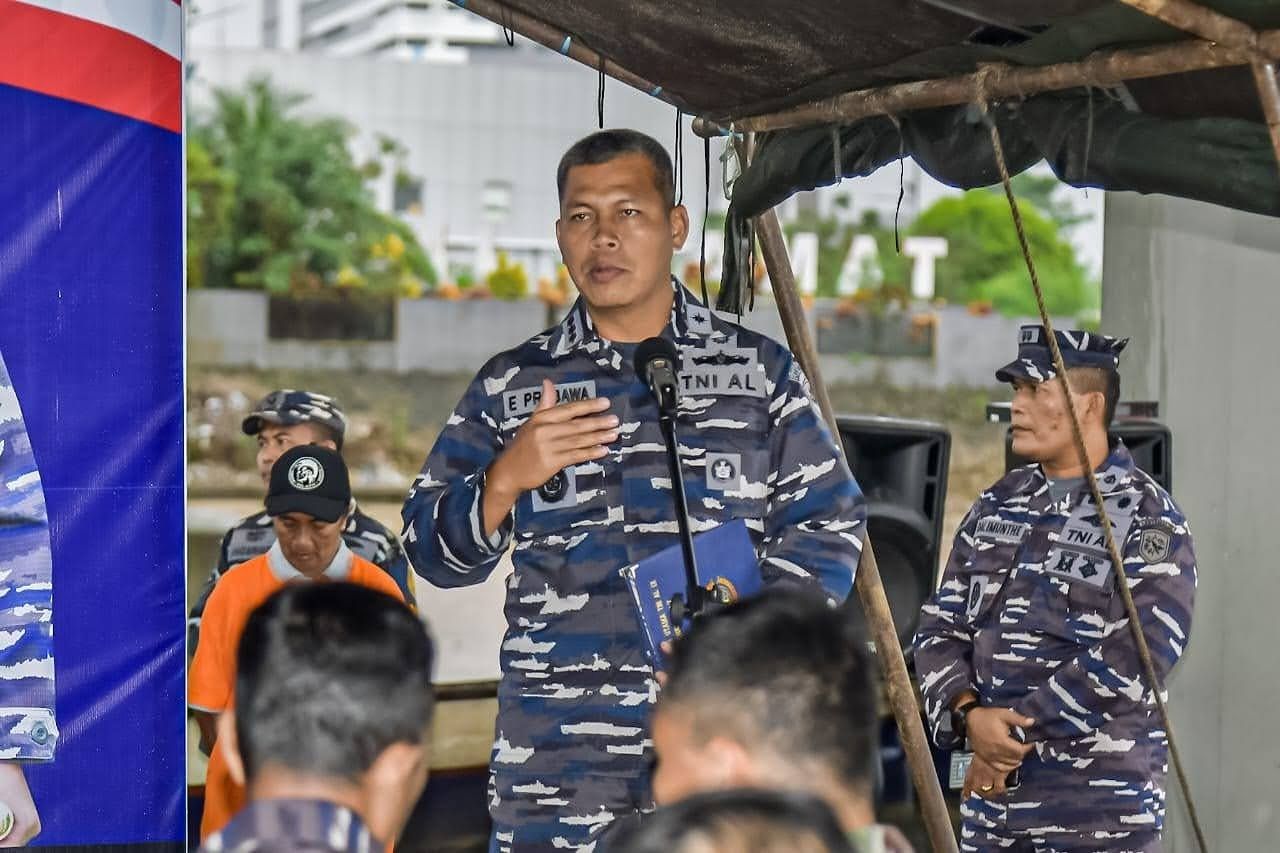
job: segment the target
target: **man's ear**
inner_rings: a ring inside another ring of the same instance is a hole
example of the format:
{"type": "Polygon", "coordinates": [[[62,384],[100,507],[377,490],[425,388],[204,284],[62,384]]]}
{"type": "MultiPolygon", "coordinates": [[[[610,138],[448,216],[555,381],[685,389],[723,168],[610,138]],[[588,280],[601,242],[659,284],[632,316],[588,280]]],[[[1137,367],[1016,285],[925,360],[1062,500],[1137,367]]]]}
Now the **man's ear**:
{"type": "Polygon", "coordinates": [[[749,751],[738,741],[725,737],[713,737],[707,743],[703,754],[718,788],[754,787],[762,782],[761,775],[749,751]]]}
{"type": "Polygon", "coordinates": [[[688,236],[690,223],[687,209],[682,205],[677,205],[670,211],[669,220],[673,244],[677,251],[683,248],[688,236]]]}
{"type": "Polygon", "coordinates": [[[416,744],[400,741],[390,745],[379,754],[363,776],[363,785],[369,806],[368,823],[374,834],[381,838],[393,839],[398,837],[424,788],[428,773],[428,749],[425,743],[416,744]]]}
{"type": "Polygon", "coordinates": [[[230,776],[241,787],[246,787],[246,775],[243,760],[239,750],[238,738],[236,730],[236,722],[235,711],[230,709],[221,713],[217,720],[217,738],[213,748],[223,752],[230,776]]]}
{"type": "Polygon", "coordinates": [[[1085,395],[1086,401],[1086,410],[1082,415],[1082,421],[1086,423],[1096,420],[1099,425],[1106,429],[1105,419],[1106,397],[1104,393],[1099,391],[1091,391],[1085,395]]]}

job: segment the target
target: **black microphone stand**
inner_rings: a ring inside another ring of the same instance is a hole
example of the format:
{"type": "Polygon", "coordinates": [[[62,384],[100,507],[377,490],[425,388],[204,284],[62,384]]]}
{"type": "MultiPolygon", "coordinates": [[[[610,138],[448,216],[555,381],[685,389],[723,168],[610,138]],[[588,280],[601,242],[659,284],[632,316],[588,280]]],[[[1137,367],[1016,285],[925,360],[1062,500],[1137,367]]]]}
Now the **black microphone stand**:
{"type": "Polygon", "coordinates": [[[678,407],[678,377],[676,365],[680,357],[674,343],[661,337],[652,337],[641,343],[635,354],[636,372],[649,388],[657,403],[660,429],[665,443],[685,572],[686,586],[684,595],[675,594],[667,604],[674,628],[681,626],[685,620],[694,618],[702,611],[707,601],[706,591],[700,583],[679,454],[679,447],[675,424],[678,407]]]}
{"type": "Polygon", "coordinates": [[[706,592],[700,582],[688,513],[686,496],[679,455],[674,406],[668,407],[660,404],[659,426],[665,441],[675,504],[680,542],[683,554],[686,579],[686,593],[683,598],[677,593],[668,604],[673,626],[681,626],[686,618],[696,617],[703,609],[706,599],[706,592]]]}

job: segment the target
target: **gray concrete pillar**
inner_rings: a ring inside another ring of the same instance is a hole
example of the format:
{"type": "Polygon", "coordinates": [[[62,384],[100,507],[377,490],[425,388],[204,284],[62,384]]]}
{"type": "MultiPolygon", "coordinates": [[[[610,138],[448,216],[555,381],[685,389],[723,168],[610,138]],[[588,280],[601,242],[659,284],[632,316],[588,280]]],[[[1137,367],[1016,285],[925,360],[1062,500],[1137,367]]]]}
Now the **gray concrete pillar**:
{"type": "MultiPolygon", "coordinates": [[[[1211,851],[1273,851],[1280,842],[1280,567],[1276,554],[1280,536],[1280,357],[1280,220],[1168,197],[1112,192],[1106,202],[1102,330],[1134,338],[1122,359],[1123,397],[1157,400],[1174,436],[1174,496],[1190,519],[1199,562],[1199,585],[1190,646],[1170,682],[1172,714],[1211,851]]],[[[1180,853],[1196,849],[1184,806],[1171,774],[1165,851],[1180,853]]]]}

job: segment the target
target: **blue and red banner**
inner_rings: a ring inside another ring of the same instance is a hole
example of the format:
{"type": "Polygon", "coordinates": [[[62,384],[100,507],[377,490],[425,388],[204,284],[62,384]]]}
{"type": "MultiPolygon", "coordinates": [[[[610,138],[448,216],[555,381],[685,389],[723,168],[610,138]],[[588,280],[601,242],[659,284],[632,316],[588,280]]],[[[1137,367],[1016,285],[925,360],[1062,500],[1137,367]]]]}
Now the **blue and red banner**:
{"type": "MultiPolygon", "coordinates": [[[[0,0],[0,347],[43,490],[51,547],[56,738],[52,758],[22,764],[42,826],[35,845],[140,845],[177,848],[185,831],[184,575],[182,7],[174,0],[0,0]]],[[[0,707],[5,705],[6,679],[0,676],[0,707]]]]}

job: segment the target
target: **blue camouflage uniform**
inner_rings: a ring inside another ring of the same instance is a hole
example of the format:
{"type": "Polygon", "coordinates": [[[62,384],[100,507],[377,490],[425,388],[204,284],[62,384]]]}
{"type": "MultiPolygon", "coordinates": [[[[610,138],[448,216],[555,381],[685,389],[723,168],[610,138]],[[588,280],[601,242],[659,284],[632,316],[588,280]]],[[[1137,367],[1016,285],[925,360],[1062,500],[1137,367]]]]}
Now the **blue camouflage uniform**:
{"type": "Polygon", "coordinates": [[[49,528],[39,475],[14,388],[0,358],[0,760],[36,761],[53,759],[58,732],[55,719],[54,659],[52,616],[52,579],[49,528]]]}
{"type": "Polygon", "coordinates": [[[386,847],[374,837],[359,816],[348,808],[322,800],[269,799],[252,801],[230,821],[228,825],[205,840],[200,849],[204,853],[340,853],[378,853],[386,847]]]}
{"type": "MultiPolygon", "coordinates": [[[[1166,737],[1145,679],[1105,547],[1100,517],[1084,482],[1056,498],[1039,464],[1014,469],[981,495],[961,524],[939,590],[924,607],[914,646],[916,667],[934,739],[944,750],[963,746],[952,726],[949,704],[964,690],[975,691],[982,706],[1013,708],[1036,722],[1014,734],[1035,747],[1022,764],[1020,786],[990,801],[973,795],[962,804],[962,851],[1157,851],[1165,807],[1166,737]]],[[[1137,466],[1124,444],[1117,442],[1095,474],[1122,558],[1125,572],[1162,685],[1188,643],[1196,577],[1195,557],[1187,521],[1168,493],[1137,466]]],[[[1043,382],[1055,376],[1040,327],[1024,327],[1019,359],[996,375],[1003,381],[1020,378],[1043,382]]],[[[1100,366],[1094,355],[1105,352],[1113,369],[1125,342],[1079,332],[1063,332],[1058,335],[1066,366],[1100,366]]]]}
{"type": "MultiPolygon", "coordinates": [[[[610,821],[652,806],[647,780],[652,747],[646,727],[656,688],[635,609],[618,571],[678,541],[670,477],[655,401],[632,367],[630,348],[598,337],[581,299],[560,325],[489,361],[475,378],[432,450],[403,510],[405,546],[422,577],[443,588],[482,582],[514,542],[514,572],[508,585],[497,730],[491,762],[491,811],[495,824],[495,850],[589,850],[610,821]],[[556,383],[558,402],[604,395],[620,421],[620,436],[604,459],[571,467],[547,487],[521,495],[512,514],[490,538],[483,535],[481,515],[485,471],[535,409],[544,377],[556,383]]],[[[757,548],[764,582],[822,583],[837,599],[847,596],[862,544],[865,502],[809,395],[806,379],[783,346],[713,315],[675,281],[671,322],[663,333],[682,352],[681,387],[677,431],[693,531],[744,518],[757,548]]]]}

